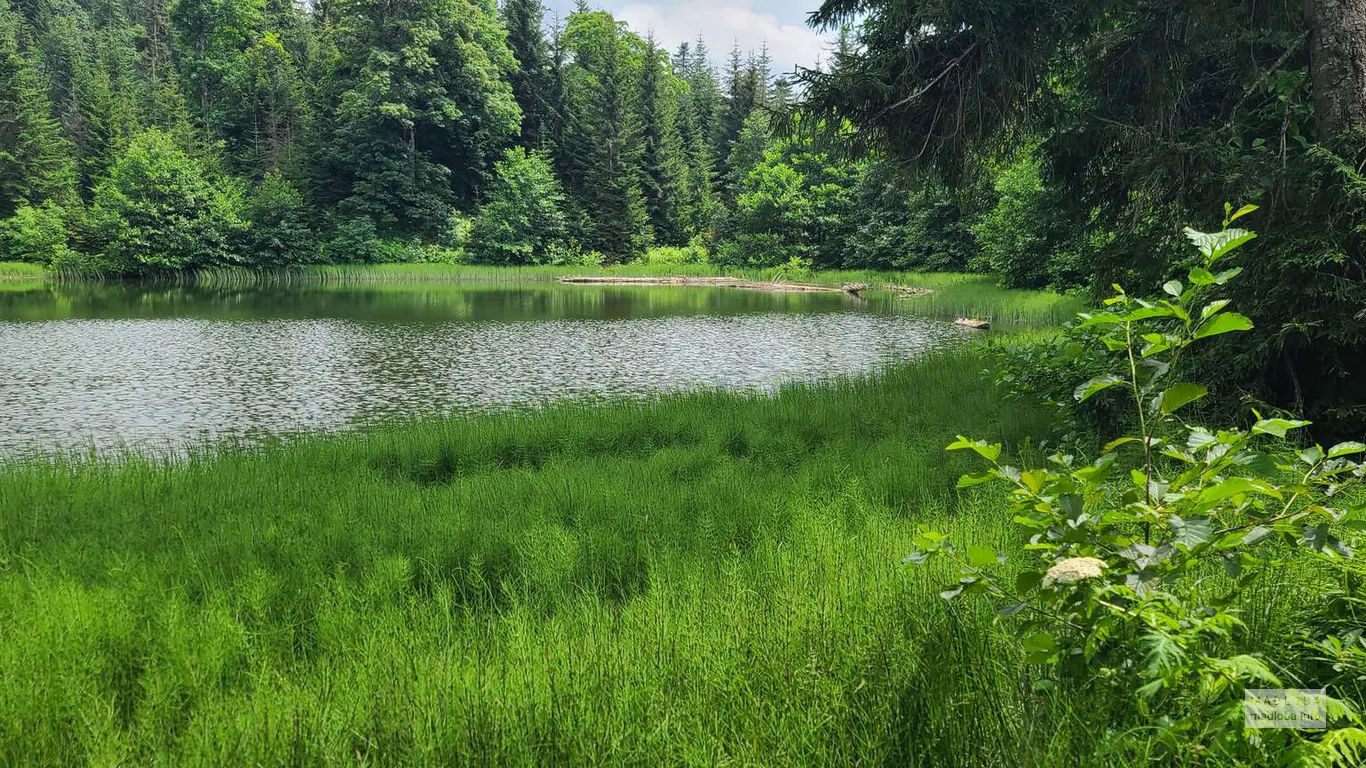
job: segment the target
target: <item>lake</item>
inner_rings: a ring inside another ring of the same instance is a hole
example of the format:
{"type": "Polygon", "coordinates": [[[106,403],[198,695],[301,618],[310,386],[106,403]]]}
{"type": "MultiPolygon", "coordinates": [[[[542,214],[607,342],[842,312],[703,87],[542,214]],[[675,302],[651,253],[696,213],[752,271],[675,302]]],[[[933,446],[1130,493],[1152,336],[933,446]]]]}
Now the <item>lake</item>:
{"type": "Polygon", "coordinates": [[[542,404],[568,398],[630,398],[697,388],[770,389],[785,382],[866,372],[966,337],[971,331],[906,314],[893,299],[862,300],[841,294],[756,292],[725,288],[524,284],[290,285],[218,288],[122,283],[33,283],[0,289],[0,456],[94,448],[173,452],[216,438],[251,439],[318,430],[340,430],[400,418],[542,404]]]}

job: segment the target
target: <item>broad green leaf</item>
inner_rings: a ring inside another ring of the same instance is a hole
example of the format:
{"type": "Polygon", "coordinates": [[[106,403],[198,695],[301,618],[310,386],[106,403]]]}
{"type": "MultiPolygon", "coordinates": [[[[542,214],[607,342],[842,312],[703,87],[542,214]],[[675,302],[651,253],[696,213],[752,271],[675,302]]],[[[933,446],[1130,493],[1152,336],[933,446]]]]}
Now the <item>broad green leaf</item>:
{"type": "Polygon", "coordinates": [[[1238,267],[1223,271],[1215,275],[1215,280],[1218,285],[1223,285],[1240,275],[1243,271],[1242,267],[1238,267]]]}
{"type": "Polygon", "coordinates": [[[1328,453],[1328,458],[1337,458],[1366,452],[1366,445],[1359,442],[1344,442],[1336,445],[1331,448],[1328,453]]]}
{"type": "Polygon", "coordinates": [[[983,473],[962,475],[959,479],[956,487],[959,489],[965,489],[986,483],[996,479],[1000,476],[993,472],[985,472],[983,473]]]}
{"type": "Polygon", "coordinates": [[[1199,517],[1183,518],[1179,516],[1172,516],[1169,521],[1172,528],[1175,543],[1188,549],[1192,549],[1207,542],[1213,533],[1213,523],[1210,517],[1199,517]]]}
{"type": "Polygon", "coordinates": [[[1017,575],[1015,582],[1015,587],[1018,594],[1023,595],[1037,588],[1042,582],[1044,573],[1040,571],[1024,571],[1017,575]]]}
{"type": "Polygon", "coordinates": [[[978,545],[971,545],[967,548],[966,557],[968,562],[975,567],[981,568],[996,564],[998,560],[996,552],[990,548],[978,545]]]}
{"type": "Polygon", "coordinates": [[[1307,426],[1312,422],[1274,418],[1261,420],[1255,424],[1252,430],[1253,434],[1269,434],[1283,439],[1289,431],[1307,426]]]}
{"type": "Polygon", "coordinates": [[[1201,319],[1204,320],[1218,313],[1227,307],[1231,302],[1225,299],[1212,302],[1203,308],[1201,314],[1201,319]]]}
{"type": "Polygon", "coordinates": [[[921,565],[928,561],[935,553],[927,550],[916,550],[902,560],[902,565],[921,565]]]}
{"type": "Polygon", "coordinates": [[[1256,526],[1248,531],[1241,541],[1244,546],[1251,546],[1265,539],[1273,534],[1272,529],[1262,526],[1256,526]]]}
{"type": "Polygon", "coordinates": [[[1163,306],[1150,306],[1137,309],[1123,315],[1120,319],[1128,322],[1159,318],[1169,318],[1177,316],[1177,312],[1169,307],[1163,306]]]}
{"type": "Polygon", "coordinates": [[[1101,340],[1110,352],[1121,352],[1127,350],[1127,345],[1123,340],[1105,336],[1101,340]]]}
{"type": "Polygon", "coordinates": [[[1255,233],[1240,229],[1229,229],[1215,233],[1202,233],[1190,228],[1186,228],[1185,233],[1188,239],[1212,262],[1230,253],[1256,237],[1255,233]]]}
{"type": "Polygon", "coordinates": [[[1229,218],[1229,224],[1249,214],[1259,210],[1259,206],[1252,204],[1246,204],[1229,218]]]}
{"type": "Polygon", "coordinates": [[[1078,324],[1078,328],[1083,328],[1101,325],[1115,325],[1120,323],[1119,317],[1111,313],[1099,313],[1093,314],[1081,313],[1082,322],[1078,324]]]}
{"type": "Polygon", "coordinates": [[[1282,494],[1276,487],[1262,481],[1239,477],[1231,477],[1204,489],[1200,494],[1198,498],[1202,504],[1212,504],[1244,493],[1255,493],[1276,498],[1282,498],[1282,494]]]}
{"type": "Polygon", "coordinates": [[[1180,281],[1173,280],[1166,282],[1163,286],[1163,291],[1169,295],[1178,298],[1181,296],[1184,287],[1180,281]]]}
{"type": "Polygon", "coordinates": [[[1329,533],[1329,526],[1325,524],[1311,525],[1305,526],[1302,542],[1306,545],[1317,551],[1322,551],[1327,544],[1330,538],[1329,533]]]}
{"type": "Polygon", "coordinates": [[[1042,651],[1051,651],[1057,648],[1056,640],[1053,635],[1047,632],[1041,631],[1032,634],[1024,639],[1023,644],[1024,649],[1029,652],[1042,651]]]}
{"type": "Polygon", "coordinates": [[[1189,383],[1179,383],[1166,390],[1161,396],[1160,407],[1161,413],[1166,414],[1173,413],[1182,407],[1205,397],[1208,393],[1208,389],[1201,385],[1189,383]]]}
{"type": "Polygon", "coordinates": [[[1198,286],[1207,286],[1215,284],[1216,280],[1213,274],[1203,268],[1195,268],[1190,271],[1189,278],[1192,283],[1198,286]]]}
{"type": "Polygon", "coordinates": [[[1048,478],[1048,472],[1041,470],[1034,470],[1021,473],[1021,482],[1031,491],[1036,494],[1041,492],[1048,478]]]}
{"type": "Polygon", "coordinates": [[[1120,384],[1127,383],[1125,379],[1111,374],[1106,374],[1094,378],[1076,388],[1073,395],[1078,402],[1085,402],[1096,394],[1109,388],[1120,384]]]}
{"type": "Polygon", "coordinates": [[[1208,446],[1217,442],[1217,437],[1202,427],[1196,427],[1191,430],[1187,440],[1187,445],[1190,449],[1195,450],[1208,446]]]}
{"type": "Polygon", "coordinates": [[[997,615],[1003,617],[1009,617],[1017,614],[1028,607],[1026,603],[1020,602],[1013,602],[997,610],[997,615]]]}
{"type": "Polygon", "coordinates": [[[1103,453],[1108,453],[1117,448],[1126,444],[1143,442],[1140,438],[1134,437],[1121,437],[1105,445],[1102,450],[1103,453]]]}
{"type": "Polygon", "coordinates": [[[1205,320],[1198,326],[1193,335],[1193,339],[1201,339],[1232,332],[1250,331],[1254,326],[1251,320],[1245,316],[1237,313],[1225,313],[1215,315],[1205,320]]]}
{"type": "Polygon", "coordinates": [[[963,591],[966,586],[961,584],[939,593],[939,596],[945,600],[952,600],[958,597],[963,591]]]}
{"type": "Polygon", "coordinates": [[[959,435],[956,441],[948,446],[946,450],[951,451],[972,450],[990,462],[996,462],[1001,452],[1001,444],[990,444],[984,441],[974,441],[959,435]]]}

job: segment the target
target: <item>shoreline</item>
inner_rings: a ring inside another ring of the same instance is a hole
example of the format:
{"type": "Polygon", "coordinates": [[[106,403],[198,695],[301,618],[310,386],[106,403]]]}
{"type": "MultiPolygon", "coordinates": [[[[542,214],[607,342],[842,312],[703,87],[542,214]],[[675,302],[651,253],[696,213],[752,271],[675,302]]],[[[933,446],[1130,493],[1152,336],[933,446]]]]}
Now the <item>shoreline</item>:
{"type": "Polygon", "coordinates": [[[842,287],[823,285],[750,280],[726,276],[708,277],[670,276],[666,277],[631,276],[563,276],[557,282],[569,285],[629,285],[707,287],[726,287],[747,290],[794,293],[844,293],[855,296],[868,289],[868,284],[846,284],[842,287]]]}

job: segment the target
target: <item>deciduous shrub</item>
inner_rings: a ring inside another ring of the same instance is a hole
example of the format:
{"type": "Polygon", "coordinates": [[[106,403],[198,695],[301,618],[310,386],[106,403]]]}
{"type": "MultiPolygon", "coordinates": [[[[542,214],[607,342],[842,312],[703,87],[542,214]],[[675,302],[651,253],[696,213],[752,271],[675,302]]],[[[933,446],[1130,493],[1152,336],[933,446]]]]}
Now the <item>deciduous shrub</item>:
{"type": "Polygon", "coordinates": [[[129,272],[163,269],[174,270],[235,262],[233,247],[244,224],[240,217],[240,193],[231,187],[210,182],[199,163],[187,155],[167,133],[153,127],[135,137],[94,191],[89,233],[94,241],[92,251],[100,254],[103,265],[112,271],[129,272]]]}
{"type": "MultiPolygon", "coordinates": [[[[959,581],[941,594],[951,600],[970,593],[995,599],[1002,617],[1016,617],[1028,662],[1048,670],[1037,685],[1111,686],[1137,722],[1110,722],[1102,760],[1155,755],[1171,764],[1242,764],[1270,759],[1280,764],[1355,764],[1366,755],[1366,734],[1356,707],[1341,687],[1325,700],[1328,730],[1244,730],[1244,689],[1298,687],[1293,671],[1275,667],[1246,642],[1239,606],[1255,583],[1283,572],[1294,557],[1318,558],[1326,568],[1339,569],[1355,555],[1350,540],[1363,526],[1359,490],[1365,476],[1363,443],[1296,446],[1287,439],[1307,421],[1258,415],[1251,429],[1209,428],[1185,421],[1189,407],[1209,393],[1201,384],[1173,380],[1180,358],[1195,343],[1253,328],[1220,294],[1242,270],[1220,264],[1255,235],[1229,226],[1254,208],[1227,215],[1224,231],[1212,234],[1187,231],[1201,256],[1185,282],[1168,281],[1162,299],[1142,300],[1117,289],[1101,311],[1083,316],[1079,329],[1096,329],[1110,368],[1076,387],[1075,398],[1084,403],[1104,391],[1119,391],[1131,405],[1133,432],[1113,440],[1092,460],[1058,452],[1048,468],[1022,470],[1004,463],[1001,446],[960,437],[948,450],[977,452],[989,465],[984,473],[962,477],[961,488],[997,481],[1010,486],[1011,514],[1027,544],[1012,558],[978,544],[959,550],[940,534],[922,526],[910,563],[948,557],[962,569],[959,581]],[[1027,560],[1013,576],[1005,568],[1027,560]]],[[[1361,632],[1338,633],[1341,625],[1322,620],[1304,628],[1306,642],[1340,664],[1359,663],[1361,632]]],[[[1361,582],[1343,578],[1351,600],[1360,601],[1361,582]]]]}
{"type": "Polygon", "coordinates": [[[565,249],[566,222],[563,210],[564,194],[547,157],[517,147],[510,150],[496,166],[497,177],[487,201],[474,220],[469,237],[468,252],[471,262],[490,264],[547,264],[562,260],[565,249]]]}
{"type": "Polygon", "coordinates": [[[249,225],[244,232],[239,257],[248,263],[260,265],[287,265],[305,263],[317,258],[317,245],[313,230],[309,227],[307,206],[300,191],[277,171],[266,175],[246,197],[243,214],[249,225]]]}
{"type": "Polygon", "coordinates": [[[63,208],[52,200],[38,206],[25,205],[18,208],[12,216],[0,223],[0,259],[50,264],[68,263],[73,255],[69,244],[67,214],[63,208]]]}

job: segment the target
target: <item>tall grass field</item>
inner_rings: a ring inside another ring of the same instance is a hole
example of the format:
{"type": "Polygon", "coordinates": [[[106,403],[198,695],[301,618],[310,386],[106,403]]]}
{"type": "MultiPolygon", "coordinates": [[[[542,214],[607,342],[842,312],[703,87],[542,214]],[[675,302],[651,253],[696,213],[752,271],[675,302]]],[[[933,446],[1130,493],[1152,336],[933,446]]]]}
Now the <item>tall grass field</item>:
{"type": "MultiPolygon", "coordinates": [[[[978,351],[957,349],[869,378],[789,387],[772,396],[702,393],[597,407],[568,404],[539,411],[419,422],[364,434],[309,437],[264,447],[220,447],[186,459],[27,459],[0,466],[0,765],[1082,765],[1092,754],[1105,701],[1065,691],[1036,691],[1010,628],[984,603],[946,603],[937,595],[949,573],[901,568],[918,522],[930,522],[962,540],[1007,549],[1014,534],[996,495],[959,495],[954,480],[973,463],[941,450],[957,432],[999,438],[1017,455],[1028,455],[1048,416],[1000,401],[978,351]]],[[[1268,590],[1258,604],[1260,641],[1273,648],[1317,586],[1307,577],[1268,590]]]]}

